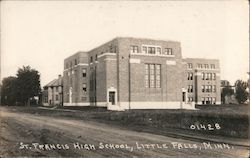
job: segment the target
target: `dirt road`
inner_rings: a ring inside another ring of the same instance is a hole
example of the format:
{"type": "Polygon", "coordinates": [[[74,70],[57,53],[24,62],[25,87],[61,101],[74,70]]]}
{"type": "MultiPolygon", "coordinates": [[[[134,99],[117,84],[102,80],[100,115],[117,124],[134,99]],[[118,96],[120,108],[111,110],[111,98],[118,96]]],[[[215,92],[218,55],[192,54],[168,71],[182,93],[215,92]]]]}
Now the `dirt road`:
{"type": "Polygon", "coordinates": [[[0,138],[0,157],[9,157],[24,156],[33,157],[37,156],[68,157],[158,157],[203,157],[239,157],[249,157],[249,150],[244,147],[234,146],[226,144],[215,144],[211,142],[198,142],[174,138],[158,135],[121,129],[108,125],[95,122],[91,122],[83,120],[63,119],[44,116],[39,116],[35,114],[26,114],[18,112],[11,112],[4,108],[0,108],[1,127],[0,138]]]}

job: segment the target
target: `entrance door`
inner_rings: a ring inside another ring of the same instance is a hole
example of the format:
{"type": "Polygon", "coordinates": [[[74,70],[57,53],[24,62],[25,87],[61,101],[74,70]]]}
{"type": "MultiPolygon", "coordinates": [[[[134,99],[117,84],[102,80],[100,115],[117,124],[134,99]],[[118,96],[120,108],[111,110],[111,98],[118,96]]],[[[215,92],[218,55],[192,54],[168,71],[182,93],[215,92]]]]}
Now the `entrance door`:
{"type": "Polygon", "coordinates": [[[186,102],[186,92],[182,92],[182,98],[183,102],[186,102]]]}
{"type": "Polygon", "coordinates": [[[113,105],[115,105],[115,92],[114,91],[110,91],[109,94],[109,102],[113,105]]]}

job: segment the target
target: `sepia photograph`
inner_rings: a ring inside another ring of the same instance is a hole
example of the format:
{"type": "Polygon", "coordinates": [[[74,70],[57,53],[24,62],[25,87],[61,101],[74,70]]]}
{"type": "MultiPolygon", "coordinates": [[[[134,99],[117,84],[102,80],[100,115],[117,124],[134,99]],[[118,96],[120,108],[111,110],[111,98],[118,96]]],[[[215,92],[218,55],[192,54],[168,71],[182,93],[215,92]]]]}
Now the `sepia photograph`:
{"type": "Polygon", "coordinates": [[[0,137],[0,158],[25,157],[29,158],[42,157],[73,157],[100,158],[104,157],[121,158],[187,158],[250,158],[250,98],[249,15],[249,2],[245,0],[184,1],[180,0],[152,1],[121,1],[105,0],[101,1],[61,0],[48,1],[38,0],[11,1],[3,0],[0,4],[0,137]]]}

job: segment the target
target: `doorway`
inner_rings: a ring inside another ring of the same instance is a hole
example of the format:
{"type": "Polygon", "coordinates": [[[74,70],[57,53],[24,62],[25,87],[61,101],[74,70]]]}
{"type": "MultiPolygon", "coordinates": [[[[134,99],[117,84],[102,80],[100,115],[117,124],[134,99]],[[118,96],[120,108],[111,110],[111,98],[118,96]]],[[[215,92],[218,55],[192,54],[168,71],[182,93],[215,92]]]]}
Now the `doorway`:
{"type": "Polygon", "coordinates": [[[115,95],[115,91],[109,91],[109,103],[111,103],[111,105],[115,105],[115,99],[116,101],[115,95]]]}
{"type": "Polygon", "coordinates": [[[186,92],[182,92],[182,101],[185,102],[186,102],[186,92]]]}

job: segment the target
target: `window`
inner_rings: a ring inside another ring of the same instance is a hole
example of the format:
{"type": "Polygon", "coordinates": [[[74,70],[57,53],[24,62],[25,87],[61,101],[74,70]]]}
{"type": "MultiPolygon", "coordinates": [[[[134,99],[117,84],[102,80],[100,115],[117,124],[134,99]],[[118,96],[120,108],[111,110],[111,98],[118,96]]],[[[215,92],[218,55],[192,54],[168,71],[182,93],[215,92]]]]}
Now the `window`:
{"type": "Polygon", "coordinates": [[[147,48],[148,47],[144,46],[142,48],[142,53],[146,53],[145,54],[147,53],[147,48]]]}
{"type": "Polygon", "coordinates": [[[205,85],[202,85],[202,92],[205,92],[205,85]]]}
{"type": "Polygon", "coordinates": [[[95,57],[95,61],[97,61],[98,60],[97,55],[96,53],[95,57]]]}
{"type": "Polygon", "coordinates": [[[155,47],[148,47],[148,54],[155,54],[155,47]]]}
{"type": "Polygon", "coordinates": [[[203,68],[202,64],[198,64],[198,68],[203,68]]]}
{"type": "Polygon", "coordinates": [[[209,65],[208,64],[204,64],[204,68],[207,69],[209,69],[209,65]]]}
{"type": "Polygon", "coordinates": [[[193,92],[193,85],[188,85],[188,92],[191,93],[193,92]]]}
{"type": "Polygon", "coordinates": [[[155,86],[155,65],[153,64],[151,64],[149,65],[150,69],[150,88],[154,88],[155,86]]]}
{"type": "Polygon", "coordinates": [[[114,46],[114,53],[117,53],[117,46],[114,46]]]}
{"type": "Polygon", "coordinates": [[[193,97],[188,97],[188,102],[192,102],[193,101],[193,97]]]}
{"type": "Polygon", "coordinates": [[[209,80],[209,73],[206,73],[205,75],[205,79],[208,80],[209,80]]]}
{"type": "Polygon", "coordinates": [[[70,67],[72,67],[72,62],[70,62],[70,67]]]}
{"type": "Polygon", "coordinates": [[[206,92],[209,92],[209,88],[206,84],[205,86],[206,92]]]}
{"type": "Polygon", "coordinates": [[[138,46],[131,46],[130,51],[132,53],[138,53],[138,46]]]}
{"type": "Polygon", "coordinates": [[[48,103],[48,97],[46,95],[44,98],[44,102],[47,103],[48,103]]]}
{"type": "Polygon", "coordinates": [[[212,104],[216,104],[216,98],[214,96],[212,99],[212,104]]]}
{"type": "Polygon", "coordinates": [[[56,101],[60,100],[59,99],[58,95],[56,95],[56,101]]]}
{"type": "Polygon", "coordinates": [[[109,52],[112,53],[113,53],[113,47],[111,43],[109,47],[109,52]]]}
{"type": "Polygon", "coordinates": [[[206,88],[206,92],[212,92],[212,85],[207,85],[206,88]]]}
{"type": "Polygon", "coordinates": [[[149,64],[145,64],[145,87],[148,88],[149,86],[149,64]]]}
{"type": "Polygon", "coordinates": [[[54,87],[56,88],[56,92],[58,92],[58,87],[54,87]]]}
{"type": "Polygon", "coordinates": [[[75,65],[77,65],[77,59],[75,59],[75,65]]]}
{"type": "Polygon", "coordinates": [[[90,63],[94,62],[93,61],[93,57],[91,55],[90,59],[90,63]]]}
{"type": "Polygon", "coordinates": [[[211,64],[210,67],[211,69],[215,69],[215,65],[213,64],[211,64]]]}
{"type": "Polygon", "coordinates": [[[142,53],[147,54],[162,54],[162,50],[160,46],[150,46],[144,45],[140,48],[142,49],[142,53]]]}
{"type": "Polygon", "coordinates": [[[203,106],[205,103],[205,98],[203,96],[202,101],[203,106]]]}
{"type": "Polygon", "coordinates": [[[86,68],[83,68],[82,71],[82,76],[85,77],[86,77],[86,68]]]}
{"type": "Polygon", "coordinates": [[[188,63],[188,68],[191,69],[193,68],[193,64],[192,63],[188,63]]]}
{"type": "Polygon", "coordinates": [[[83,88],[83,91],[86,92],[87,90],[87,88],[86,83],[84,83],[82,84],[83,88]]]}
{"type": "Polygon", "coordinates": [[[212,92],[216,92],[216,85],[213,85],[212,90],[212,92]]]}
{"type": "Polygon", "coordinates": [[[157,54],[161,54],[161,48],[159,47],[157,47],[157,54]]]}
{"type": "Polygon", "coordinates": [[[193,73],[188,73],[188,80],[193,80],[193,73]]]}
{"type": "Polygon", "coordinates": [[[211,101],[210,97],[207,97],[206,100],[206,104],[210,104],[211,102],[211,101]]]}
{"type": "Polygon", "coordinates": [[[67,62],[66,65],[66,69],[68,69],[69,64],[67,62]]]}
{"type": "Polygon", "coordinates": [[[202,80],[206,79],[205,78],[205,73],[202,73],[202,80]]]}
{"type": "Polygon", "coordinates": [[[210,80],[212,78],[212,74],[211,73],[207,73],[207,79],[205,80],[210,80]]]}
{"type": "Polygon", "coordinates": [[[168,55],[173,55],[173,53],[172,48],[165,48],[165,54],[168,55]]]}
{"type": "Polygon", "coordinates": [[[216,74],[214,72],[212,75],[212,79],[215,80],[216,80],[216,74]]]}
{"type": "Polygon", "coordinates": [[[160,88],[161,86],[161,65],[159,64],[145,64],[145,87],[154,88],[160,88]]]}
{"type": "Polygon", "coordinates": [[[161,65],[157,64],[156,65],[156,88],[160,88],[161,86],[161,65]]]}

